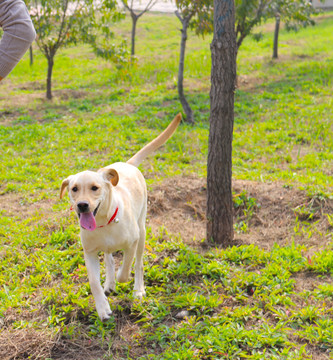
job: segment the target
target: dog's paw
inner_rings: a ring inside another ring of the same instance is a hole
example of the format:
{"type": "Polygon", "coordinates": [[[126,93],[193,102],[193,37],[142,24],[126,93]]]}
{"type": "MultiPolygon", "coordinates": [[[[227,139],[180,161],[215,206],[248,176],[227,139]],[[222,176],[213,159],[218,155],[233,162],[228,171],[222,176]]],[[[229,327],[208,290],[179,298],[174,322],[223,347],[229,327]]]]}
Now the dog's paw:
{"type": "Polygon", "coordinates": [[[114,295],[118,295],[117,291],[115,289],[111,288],[104,288],[104,294],[107,296],[112,295],[110,294],[114,295]]]}
{"type": "Polygon", "coordinates": [[[111,294],[117,294],[116,290],[116,286],[115,282],[111,283],[108,284],[106,282],[104,285],[104,293],[107,297],[108,296],[111,294]]]}
{"type": "Polygon", "coordinates": [[[110,313],[106,314],[105,314],[102,316],[99,315],[100,318],[102,322],[105,322],[109,320],[112,314],[112,310],[110,313]]]}
{"type": "Polygon", "coordinates": [[[129,281],[129,277],[128,274],[123,274],[120,270],[117,275],[117,281],[120,283],[125,283],[129,281]]]}
{"type": "Polygon", "coordinates": [[[109,305],[107,301],[106,300],[98,304],[96,304],[96,308],[98,315],[101,320],[102,321],[106,321],[111,317],[112,313],[112,312],[109,305]]]}
{"type": "Polygon", "coordinates": [[[134,294],[133,292],[134,297],[141,300],[142,298],[146,296],[146,294],[145,290],[134,290],[134,294]]]}

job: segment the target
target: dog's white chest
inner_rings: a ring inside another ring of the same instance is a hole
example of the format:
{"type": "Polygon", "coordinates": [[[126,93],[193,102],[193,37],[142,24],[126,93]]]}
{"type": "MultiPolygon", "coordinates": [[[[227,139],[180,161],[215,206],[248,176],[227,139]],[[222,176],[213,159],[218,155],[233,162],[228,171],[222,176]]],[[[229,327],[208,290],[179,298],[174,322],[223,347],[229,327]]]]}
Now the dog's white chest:
{"type": "Polygon", "coordinates": [[[124,229],[122,225],[118,222],[104,228],[97,229],[93,232],[81,231],[81,239],[83,248],[85,252],[89,253],[102,251],[108,253],[112,253],[116,251],[125,249],[132,244],[131,237],[127,229],[124,229]]]}

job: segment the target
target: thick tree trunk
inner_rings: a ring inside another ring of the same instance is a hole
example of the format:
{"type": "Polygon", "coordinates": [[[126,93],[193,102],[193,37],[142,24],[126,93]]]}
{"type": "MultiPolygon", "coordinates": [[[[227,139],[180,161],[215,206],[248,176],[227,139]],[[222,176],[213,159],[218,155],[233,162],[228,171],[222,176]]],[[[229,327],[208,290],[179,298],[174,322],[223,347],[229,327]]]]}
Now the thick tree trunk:
{"type": "Polygon", "coordinates": [[[47,99],[52,99],[52,73],[54,62],[54,58],[55,57],[52,56],[48,57],[48,63],[47,80],[47,91],[46,95],[47,99]]]}
{"type": "Polygon", "coordinates": [[[135,42],[136,30],[136,26],[138,18],[138,16],[133,12],[131,12],[132,24],[131,41],[131,56],[133,57],[135,54],[135,42]]]}
{"type": "Polygon", "coordinates": [[[234,28],[235,24],[235,13],[234,2],[229,0],[214,0],[214,35],[211,47],[212,64],[211,73],[211,85],[210,100],[211,108],[207,173],[207,241],[224,246],[228,246],[232,244],[234,234],[233,229],[232,173],[232,147],[234,112],[234,95],[236,75],[236,40],[234,28]]]}
{"type": "Polygon", "coordinates": [[[187,31],[190,21],[190,17],[186,18],[181,18],[179,14],[176,14],[182,23],[181,37],[180,52],[179,64],[178,75],[178,83],[177,83],[179,98],[186,116],[185,121],[193,124],[194,122],[192,109],[186,99],[184,94],[183,83],[184,75],[185,53],[187,37],[187,31]]]}
{"type": "Polygon", "coordinates": [[[276,19],[275,26],[274,36],[273,51],[273,59],[277,59],[278,57],[278,39],[279,35],[280,21],[280,16],[279,14],[274,18],[276,19]]]}

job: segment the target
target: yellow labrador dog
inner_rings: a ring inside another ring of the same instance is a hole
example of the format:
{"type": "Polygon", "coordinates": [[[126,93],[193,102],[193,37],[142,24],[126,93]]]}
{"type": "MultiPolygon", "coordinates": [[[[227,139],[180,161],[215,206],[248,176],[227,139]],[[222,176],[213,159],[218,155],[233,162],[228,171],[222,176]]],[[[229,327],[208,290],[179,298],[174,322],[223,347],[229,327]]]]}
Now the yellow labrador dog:
{"type": "Polygon", "coordinates": [[[84,171],[75,175],[71,175],[62,182],[60,195],[62,199],[67,187],[72,208],[78,214],[80,225],[80,233],[91,290],[94,297],[98,314],[101,320],[106,320],[112,315],[106,295],[115,290],[115,265],[112,253],[118,250],[123,250],[123,262],[117,274],[117,279],[120,283],[128,281],[134,257],[135,259],[134,295],[141,299],[145,294],[143,275],[143,256],[146,232],[145,227],[147,207],[147,191],[144,177],[137,167],[145,157],[162,145],[170,138],[177,128],[181,120],[181,116],[179,113],[165,130],[155,139],[144,147],[126,163],[118,162],[96,171],[84,171]],[[100,267],[98,253],[103,250],[106,269],[106,276],[104,290],[101,286],[100,279],[100,267]]]}

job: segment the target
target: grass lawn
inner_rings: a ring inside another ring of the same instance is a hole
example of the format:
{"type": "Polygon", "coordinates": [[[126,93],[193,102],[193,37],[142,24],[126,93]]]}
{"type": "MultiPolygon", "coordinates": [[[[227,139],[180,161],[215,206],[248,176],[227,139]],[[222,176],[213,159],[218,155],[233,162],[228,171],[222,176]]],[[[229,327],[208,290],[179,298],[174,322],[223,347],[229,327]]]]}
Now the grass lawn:
{"type": "MultiPolygon", "coordinates": [[[[333,126],[333,49],[332,44],[333,14],[318,19],[316,26],[294,33],[280,32],[279,60],[271,60],[273,36],[271,23],[262,27],[265,36],[259,43],[247,37],[238,54],[238,86],[235,96],[235,117],[233,151],[233,183],[235,218],[235,245],[227,249],[203,247],[205,235],[206,163],[208,147],[210,71],[210,37],[202,39],[190,34],[186,50],[185,93],[194,111],[196,124],[192,126],[183,123],[169,142],[139,166],[147,180],[149,195],[145,265],[146,298],[141,302],[132,298],[133,281],[117,285],[117,295],[108,297],[114,316],[104,324],[97,317],[87,278],[76,218],[69,209],[68,199],[58,200],[61,181],[69,175],[87,169],[95,170],[116,161],[125,161],[160,132],[181,109],[177,94],[176,84],[181,25],[175,15],[149,14],[139,19],[136,48],[138,62],[130,69],[119,69],[94,55],[89,47],[84,45],[64,49],[56,56],[53,77],[53,101],[45,99],[46,60],[34,46],[34,64],[30,68],[28,54],[0,85],[0,151],[2,163],[0,183],[0,359],[215,359],[333,359],[333,238],[333,126]]],[[[116,26],[117,34],[129,38],[131,21],[128,17],[116,26]]],[[[121,263],[121,253],[116,253],[116,264],[121,263]]]]}

